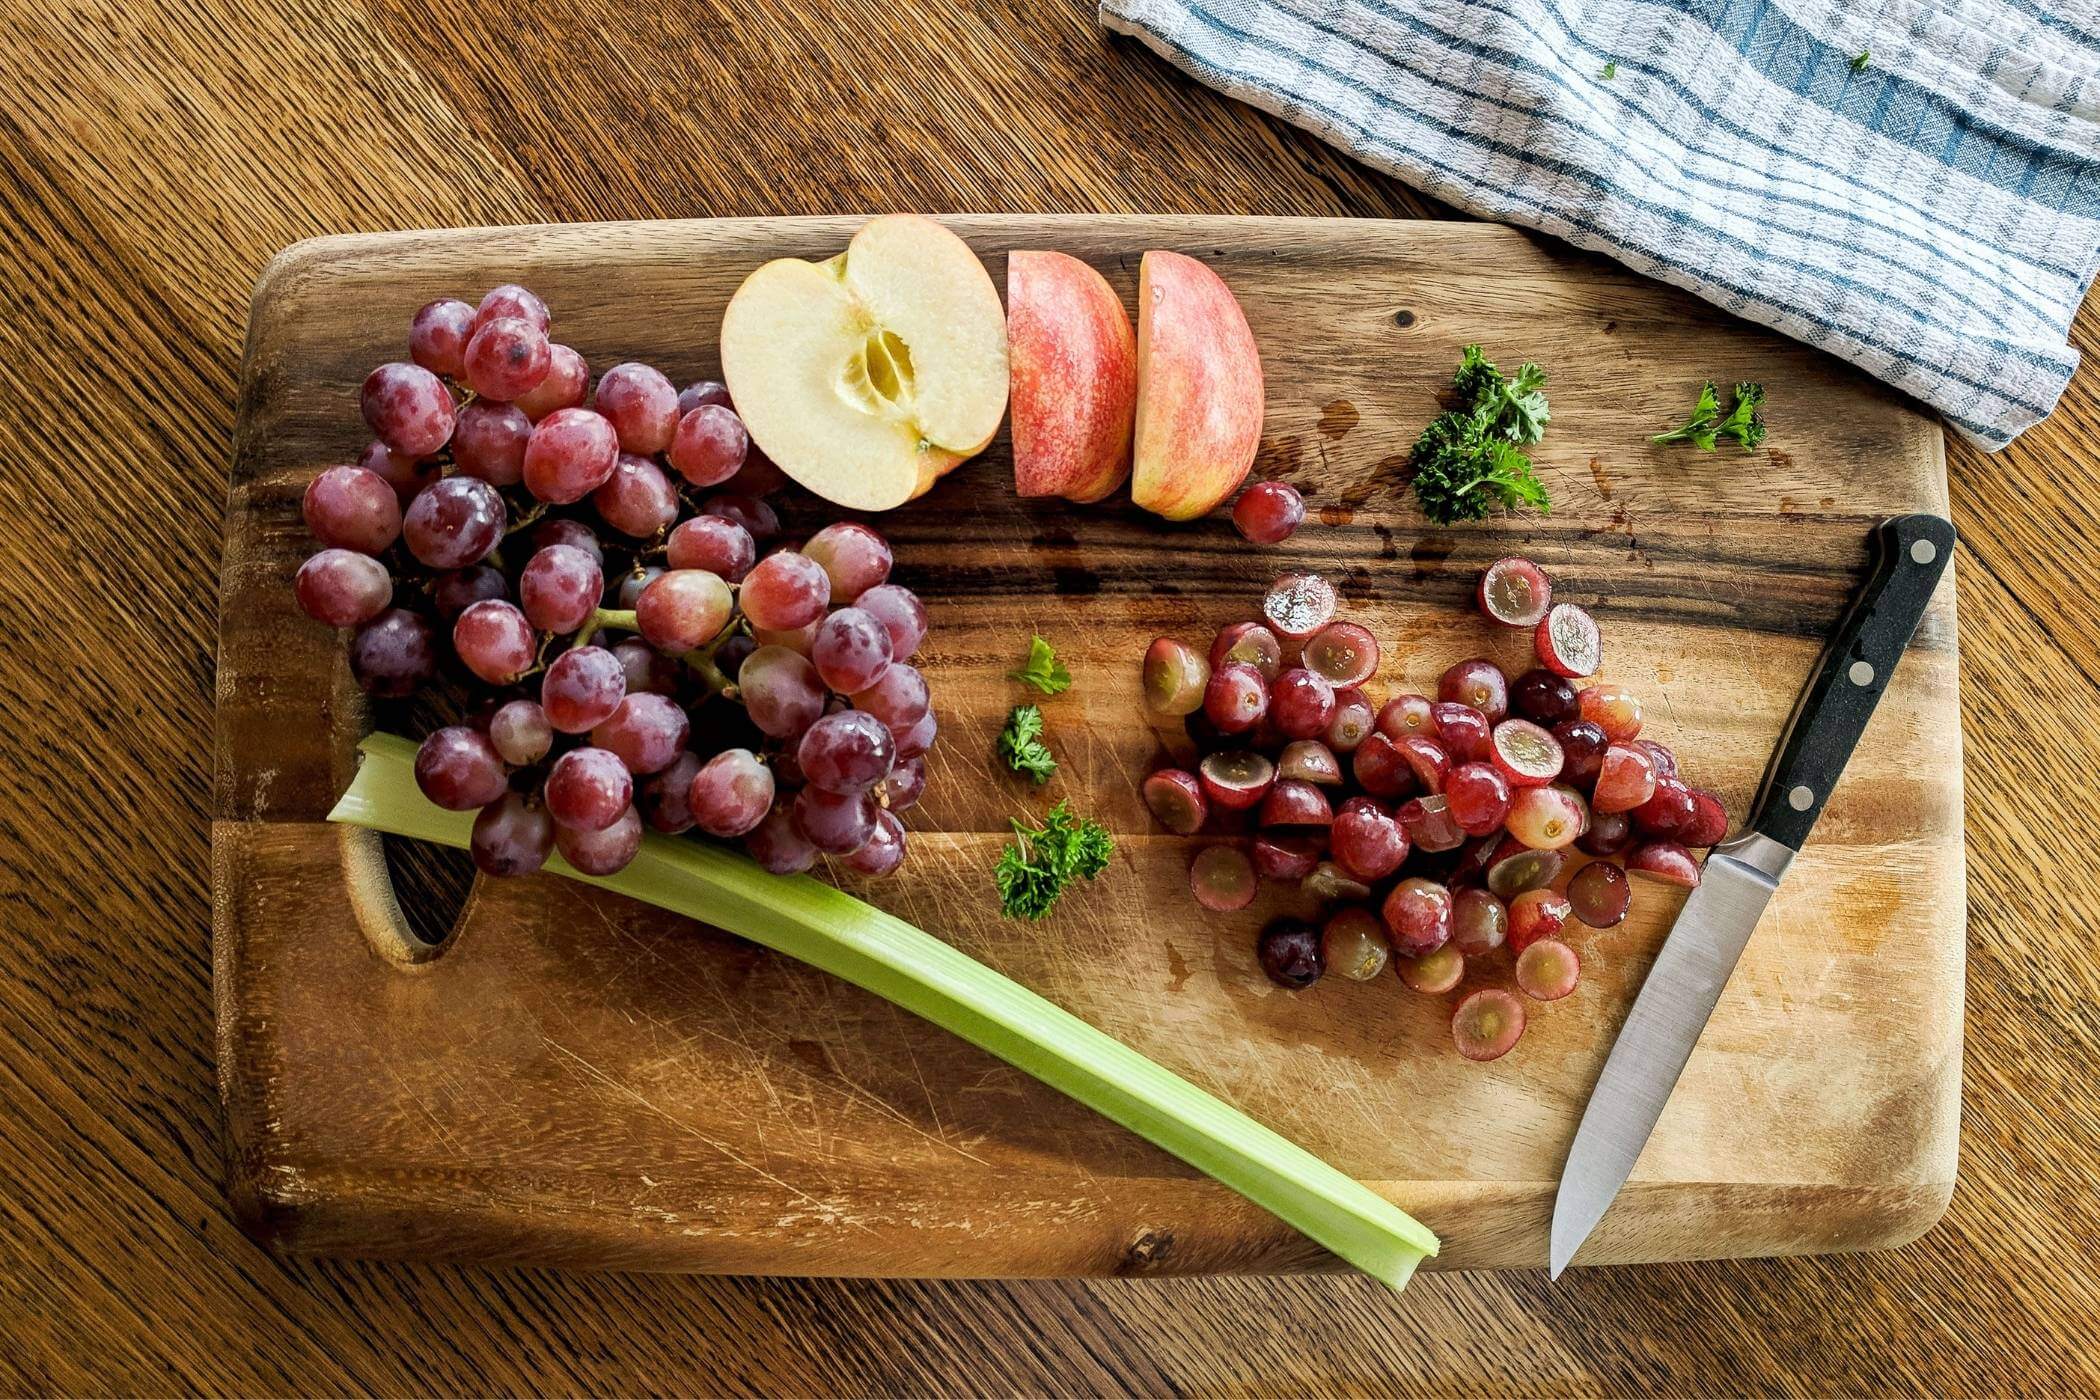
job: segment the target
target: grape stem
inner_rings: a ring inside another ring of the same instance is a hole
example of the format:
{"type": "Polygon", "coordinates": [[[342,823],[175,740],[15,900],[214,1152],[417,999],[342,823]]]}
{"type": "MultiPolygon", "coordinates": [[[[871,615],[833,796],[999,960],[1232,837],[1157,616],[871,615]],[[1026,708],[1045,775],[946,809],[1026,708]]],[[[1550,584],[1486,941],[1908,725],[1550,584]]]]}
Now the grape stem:
{"type": "Polygon", "coordinates": [[[546,515],[547,505],[544,501],[535,501],[533,505],[515,519],[505,531],[506,538],[539,522],[546,515]]]}
{"type": "Polygon", "coordinates": [[[634,633],[639,630],[635,611],[630,609],[610,609],[598,608],[572,638],[572,647],[588,646],[596,632],[604,628],[613,628],[634,633]]]}
{"type": "Polygon", "coordinates": [[[714,658],[718,648],[737,633],[737,627],[727,627],[713,641],[702,647],[684,654],[683,661],[697,673],[710,691],[734,700],[737,693],[735,685],[716,664],[714,658]]]}

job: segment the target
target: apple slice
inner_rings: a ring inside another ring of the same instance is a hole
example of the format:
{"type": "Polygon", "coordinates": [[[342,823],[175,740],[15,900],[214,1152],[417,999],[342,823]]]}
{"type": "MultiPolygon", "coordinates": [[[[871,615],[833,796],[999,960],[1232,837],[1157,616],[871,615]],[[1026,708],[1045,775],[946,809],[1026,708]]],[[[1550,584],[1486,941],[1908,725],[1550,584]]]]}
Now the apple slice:
{"type": "Polygon", "coordinates": [[[1108,282],[1086,262],[1059,252],[1017,251],[1008,254],[1008,332],[1011,354],[1012,438],[1016,489],[1019,496],[1058,497],[1081,503],[1097,501],[1114,492],[1129,477],[1136,387],[1136,339],[1128,315],[1108,282]]]}
{"type": "Polygon", "coordinates": [[[906,214],[878,217],[861,228],[842,253],[820,264],[792,258],[768,262],[745,279],[725,310],[720,336],[724,380],[754,443],[791,478],[817,494],[851,510],[887,510],[925,492],[937,478],[989,444],[1004,414],[1009,386],[1005,319],[996,290],[980,260],[956,235],[928,218],[906,214]]]}
{"type": "Polygon", "coordinates": [[[1233,494],[1247,474],[1259,445],[1264,409],[1264,387],[1258,351],[1241,306],[1223,281],[1205,264],[1176,252],[1156,250],[1143,254],[1139,280],[1138,385],[1135,425],[1133,499],[1137,505],[1175,521],[1200,517],[1233,494]]]}

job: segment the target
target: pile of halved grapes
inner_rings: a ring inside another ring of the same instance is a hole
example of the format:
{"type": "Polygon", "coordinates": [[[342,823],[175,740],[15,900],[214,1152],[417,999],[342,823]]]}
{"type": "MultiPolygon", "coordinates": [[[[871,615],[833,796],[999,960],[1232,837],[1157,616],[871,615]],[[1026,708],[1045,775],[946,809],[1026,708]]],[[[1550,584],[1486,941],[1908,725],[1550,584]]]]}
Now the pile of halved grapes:
{"type": "Polygon", "coordinates": [[[775,545],[781,522],[764,497],[786,480],[752,445],[723,385],[705,380],[680,391],[659,371],[635,361],[610,367],[593,384],[583,356],[551,339],[548,307],[529,290],[505,284],[480,301],[435,300],[414,313],[407,361],[379,365],[362,384],[361,413],[377,437],[357,463],[323,469],[304,493],[303,518],[323,547],[299,568],[295,588],[304,611],[329,626],[354,629],[348,656],[359,685],[377,697],[404,698],[450,669],[488,689],[470,722],[437,729],[423,741],[414,767],[422,792],[447,810],[473,811],[472,858],[490,875],[530,873],[556,849],[580,872],[608,875],[634,859],[645,828],[735,838],[769,871],[804,871],[824,852],[869,876],[893,872],[905,856],[900,814],[920,797],[936,725],[926,680],[910,663],[928,628],[920,600],[888,579],[893,553],[879,534],[855,522],[830,523],[794,550],[775,545]]]}
{"type": "MultiPolygon", "coordinates": [[[[1147,703],[1158,713],[1182,717],[1201,757],[1196,769],[1162,768],[1142,784],[1149,810],[1170,832],[1245,837],[1203,845],[1190,864],[1191,891],[1206,909],[1229,912],[1249,906],[1261,881],[1294,883],[1329,907],[1322,924],[1282,917],[1261,931],[1257,954],[1267,976],[1287,989],[1307,988],[1330,970],[1357,981],[1377,977],[1390,959],[1408,987],[1440,996],[1508,950],[1517,987],[1532,1000],[1553,1001],[1573,992],[1580,972],[1571,919],[1598,931],[1620,925],[1631,906],[1628,872],[1689,888],[1700,878],[1691,850],[1721,841],[1728,821],[1717,794],[1688,786],[1670,749],[1641,737],[1641,702],[1618,685],[1573,685],[1600,670],[1601,636],[1584,608],[1552,601],[1550,580],[1532,561],[1508,557],[1485,569],[1476,596],[1491,621],[1530,631],[1539,665],[1512,679],[1489,658],[1463,659],[1442,673],[1436,698],[1404,693],[1376,707],[1363,688],[1379,670],[1379,645],[1366,627],[1336,618],[1336,590],[1317,574],[1284,574],[1265,596],[1262,620],[1234,623],[1216,634],[1207,654],[1172,638],[1155,639],[1143,660],[1147,703]]],[[[1493,1060],[1513,1047],[1525,1029],[1524,1001],[1499,986],[1467,994],[1453,1011],[1453,1039],[1468,1059],[1493,1060]]]]}

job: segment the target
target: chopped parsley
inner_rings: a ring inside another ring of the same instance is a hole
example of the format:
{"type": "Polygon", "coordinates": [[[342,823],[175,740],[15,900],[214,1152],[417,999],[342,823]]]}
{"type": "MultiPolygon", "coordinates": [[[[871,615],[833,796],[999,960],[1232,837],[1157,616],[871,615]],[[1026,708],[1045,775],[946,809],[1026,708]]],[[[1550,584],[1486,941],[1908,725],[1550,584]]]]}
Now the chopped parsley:
{"type": "Polygon", "coordinates": [[[1870,50],[1862,50],[1857,56],[1850,61],[1849,66],[1852,72],[1857,73],[1863,72],[1868,66],[1871,58],[1870,50]]]}
{"type": "Polygon", "coordinates": [[[1043,739],[1043,718],[1039,708],[1033,704],[1014,707],[998,742],[998,755],[1015,772],[1028,775],[1038,787],[1047,782],[1057,768],[1056,760],[1043,739]]]}
{"type": "Polygon", "coordinates": [[[994,872],[1005,916],[1036,921],[1046,917],[1069,883],[1075,878],[1094,879],[1107,865],[1114,848],[1113,838],[1100,823],[1073,818],[1068,802],[1060,801],[1046,816],[1041,827],[1031,827],[1018,818],[1011,822],[1016,839],[1004,847],[994,872]]]}
{"type": "Polygon", "coordinates": [[[1617,65],[1615,61],[1607,61],[1602,70],[1602,78],[1607,81],[1615,79],[1617,71],[1617,65]]]}
{"type": "Polygon", "coordinates": [[[1548,511],[1551,503],[1523,448],[1541,441],[1550,415],[1543,387],[1547,376],[1537,364],[1526,362],[1513,377],[1505,377],[1475,344],[1466,346],[1454,382],[1461,405],[1432,421],[1417,440],[1411,458],[1416,492],[1426,514],[1440,525],[1483,518],[1497,505],[1508,510],[1527,505],[1548,511]]]}
{"type": "Polygon", "coordinates": [[[1056,656],[1053,648],[1041,635],[1034,635],[1031,641],[1029,657],[1023,668],[1008,673],[1007,677],[1033,686],[1045,695],[1058,695],[1070,687],[1072,680],[1069,670],[1056,656]]]}
{"type": "Polygon", "coordinates": [[[1660,444],[1689,442],[1706,451],[1714,451],[1722,438],[1735,441],[1743,451],[1754,449],[1765,439],[1767,429],[1760,415],[1766,393],[1761,383],[1739,382],[1734,387],[1734,399],[1728,414],[1722,416],[1715,384],[1710,380],[1704,382],[1690,420],[1679,428],[1653,436],[1651,440],[1660,444]]]}

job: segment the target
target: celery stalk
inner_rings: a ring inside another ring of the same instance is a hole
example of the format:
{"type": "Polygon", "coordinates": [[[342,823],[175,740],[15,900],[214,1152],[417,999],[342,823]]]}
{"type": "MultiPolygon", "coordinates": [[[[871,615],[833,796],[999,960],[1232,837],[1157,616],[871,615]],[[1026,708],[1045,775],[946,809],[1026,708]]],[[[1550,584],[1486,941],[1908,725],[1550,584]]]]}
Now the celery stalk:
{"type": "MultiPolygon", "coordinates": [[[[1117,1122],[1254,1201],[1351,1264],[1398,1291],[1439,1243],[1432,1232],[1363,1185],[1123,1044],[918,928],[808,876],[775,876],[717,845],[649,834],[633,864],[611,877],[584,877],[554,855],[548,869],[706,922],[842,977],[976,1044],[1117,1122]]],[[[422,796],[413,779],[414,745],[398,736],[376,733],[363,742],[360,770],[329,819],[460,848],[469,843],[471,816],[438,809],[422,796]]]]}

